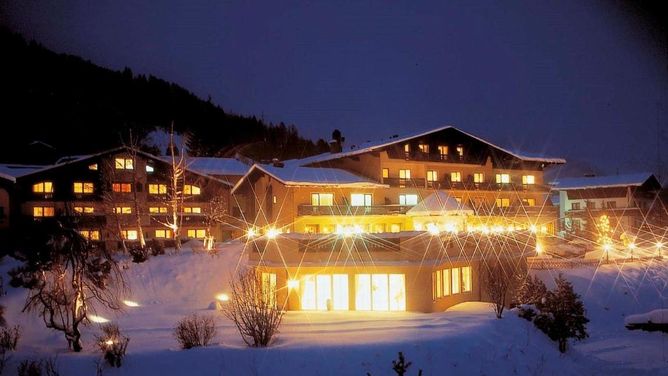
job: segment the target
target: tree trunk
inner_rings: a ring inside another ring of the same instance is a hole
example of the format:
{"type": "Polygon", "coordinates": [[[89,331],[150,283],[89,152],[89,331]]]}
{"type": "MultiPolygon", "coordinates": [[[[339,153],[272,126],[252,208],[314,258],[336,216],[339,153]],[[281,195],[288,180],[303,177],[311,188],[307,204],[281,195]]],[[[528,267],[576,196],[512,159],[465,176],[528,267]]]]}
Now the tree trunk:
{"type": "Polygon", "coordinates": [[[563,338],[560,338],[559,341],[559,350],[561,353],[565,353],[567,349],[567,339],[563,338]]]}

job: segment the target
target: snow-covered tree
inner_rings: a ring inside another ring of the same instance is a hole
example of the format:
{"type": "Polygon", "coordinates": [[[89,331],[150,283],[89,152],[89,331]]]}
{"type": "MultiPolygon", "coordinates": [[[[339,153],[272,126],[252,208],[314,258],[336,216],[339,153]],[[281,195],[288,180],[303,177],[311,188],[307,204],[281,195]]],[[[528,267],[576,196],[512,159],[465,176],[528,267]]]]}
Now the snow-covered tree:
{"type": "Polygon", "coordinates": [[[69,348],[77,352],[82,351],[80,325],[85,324],[89,313],[97,307],[104,307],[115,310],[121,309],[119,295],[125,286],[121,271],[111,253],[90,243],[75,230],[57,221],[48,221],[36,226],[32,242],[21,255],[24,264],[10,272],[12,286],[29,288],[28,297],[23,310],[35,312],[42,318],[47,328],[64,332],[69,348]]]}
{"type": "Polygon", "coordinates": [[[585,315],[584,305],[579,296],[574,290],[572,284],[560,274],[555,280],[556,284],[555,290],[548,292],[544,303],[541,308],[541,310],[534,320],[534,324],[552,339],[558,342],[560,352],[566,352],[569,338],[573,338],[580,340],[589,337],[585,326],[589,321],[585,315]]]}
{"type": "Polygon", "coordinates": [[[168,185],[165,197],[164,202],[168,209],[168,215],[166,220],[155,220],[171,231],[175,241],[175,246],[177,250],[181,248],[180,238],[180,234],[182,219],[182,209],[184,200],[183,185],[185,175],[186,165],[185,154],[183,150],[179,152],[175,145],[173,126],[170,135],[170,140],[169,149],[170,165],[167,176],[168,185]]]}
{"type": "Polygon", "coordinates": [[[489,298],[494,305],[494,311],[498,319],[502,318],[502,314],[506,305],[508,295],[513,285],[518,280],[519,268],[509,260],[489,260],[483,263],[483,270],[482,277],[485,290],[489,298]]]}

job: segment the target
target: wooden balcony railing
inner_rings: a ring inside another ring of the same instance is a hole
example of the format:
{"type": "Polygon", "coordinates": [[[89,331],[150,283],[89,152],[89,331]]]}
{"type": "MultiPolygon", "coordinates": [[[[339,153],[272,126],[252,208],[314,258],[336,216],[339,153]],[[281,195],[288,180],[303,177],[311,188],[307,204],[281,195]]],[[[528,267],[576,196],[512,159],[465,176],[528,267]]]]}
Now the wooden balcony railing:
{"type": "Polygon", "coordinates": [[[376,215],[399,214],[405,214],[413,206],[401,205],[387,205],[365,206],[355,206],[341,205],[325,206],[303,205],[298,205],[298,216],[315,215],[322,215],[326,216],[337,215],[345,215],[349,216],[364,215],[376,215]]]}

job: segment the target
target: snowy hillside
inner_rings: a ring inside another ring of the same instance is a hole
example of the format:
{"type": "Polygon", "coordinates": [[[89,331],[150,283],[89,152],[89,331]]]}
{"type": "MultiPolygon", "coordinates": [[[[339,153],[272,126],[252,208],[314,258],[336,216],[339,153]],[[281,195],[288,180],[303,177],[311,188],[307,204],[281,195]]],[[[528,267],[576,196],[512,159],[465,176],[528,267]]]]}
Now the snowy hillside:
{"type": "MultiPolygon", "coordinates": [[[[361,375],[392,375],[391,362],[401,350],[413,364],[408,375],[415,375],[420,367],[426,375],[570,375],[593,374],[618,375],[635,374],[644,375],[668,374],[668,335],[658,332],[630,331],[624,328],[624,316],[666,306],[667,263],[652,265],[638,263],[620,270],[613,266],[605,266],[598,270],[582,269],[565,272],[583,298],[590,317],[590,338],[575,345],[565,356],[558,352],[557,346],[529,323],[509,311],[502,320],[495,319],[490,307],[484,303],[468,303],[456,306],[446,312],[427,314],[415,313],[287,312],[276,342],[268,349],[248,349],[243,343],[231,323],[209,307],[216,295],[227,290],[227,280],[239,265],[241,244],[230,244],[216,257],[184,251],[180,254],[155,257],[143,264],[128,264],[127,278],[132,290],[125,299],[138,303],[139,307],[129,307],[122,313],[96,312],[100,316],[116,322],[131,339],[125,364],[119,369],[105,369],[104,375],[361,375]],[[213,346],[181,351],[171,333],[176,321],[191,311],[215,316],[218,330],[213,346]]],[[[61,375],[92,375],[100,355],[93,347],[92,336],[99,330],[94,323],[85,329],[83,353],[68,353],[62,334],[46,329],[39,318],[20,312],[26,291],[8,288],[8,294],[0,300],[7,308],[6,316],[10,325],[20,323],[24,332],[17,353],[13,354],[10,370],[22,359],[38,359],[57,355],[61,375]]],[[[5,258],[0,267],[3,273],[17,263],[5,258]]],[[[540,276],[548,281],[553,273],[541,270],[540,276]]]]}

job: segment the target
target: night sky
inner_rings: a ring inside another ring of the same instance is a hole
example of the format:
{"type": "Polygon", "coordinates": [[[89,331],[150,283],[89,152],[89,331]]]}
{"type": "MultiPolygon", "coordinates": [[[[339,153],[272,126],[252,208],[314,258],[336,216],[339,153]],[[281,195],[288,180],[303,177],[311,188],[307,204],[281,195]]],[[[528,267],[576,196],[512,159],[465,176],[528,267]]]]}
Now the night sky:
{"type": "Polygon", "coordinates": [[[11,29],[56,51],[74,54],[111,69],[132,68],[135,73],[151,74],[175,82],[232,112],[257,115],[267,121],[293,123],[307,138],[328,138],[335,127],[341,129],[349,144],[450,124],[512,148],[567,158],[576,168],[588,164],[605,173],[657,170],[657,145],[664,149],[659,155],[664,165],[668,160],[668,49],[666,45],[665,13],[654,3],[635,5],[620,1],[565,1],[551,2],[441,1],[419,5],[395,2],[278,2],[166,1],[57,1],[49,2],[25,1],[3,1],[0,17],[11,29]]]}

